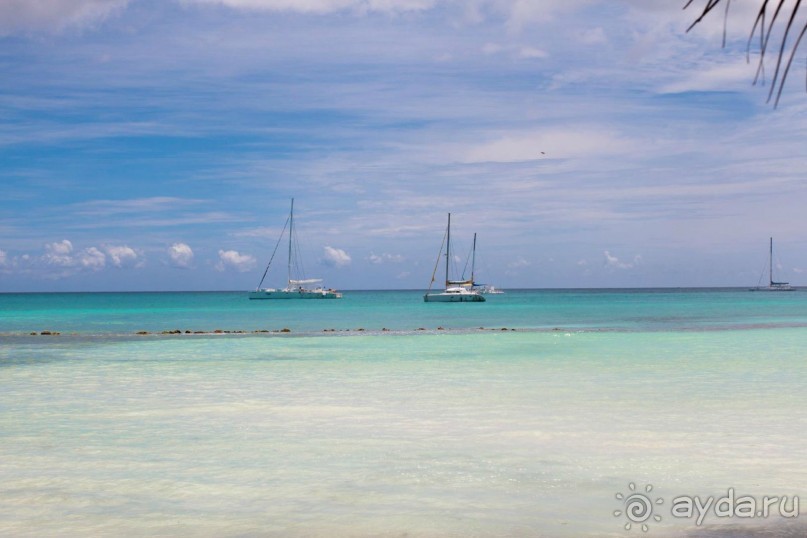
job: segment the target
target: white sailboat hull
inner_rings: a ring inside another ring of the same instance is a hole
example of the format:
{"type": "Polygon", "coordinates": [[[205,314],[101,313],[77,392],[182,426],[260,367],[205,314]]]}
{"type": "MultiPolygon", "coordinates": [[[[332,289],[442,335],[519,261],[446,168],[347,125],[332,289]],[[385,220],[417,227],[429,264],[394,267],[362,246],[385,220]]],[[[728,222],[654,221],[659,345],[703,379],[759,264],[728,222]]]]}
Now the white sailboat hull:
{"type": "Polygon", "coordinates": [[[752,288],[748,291],[778,292],[793,291],[797,289],[789,285],[783,286],[776,286],[762,287],[752,288]]]}
{"type": "Polygon", "coordinates": [[[275,289],[261,289],[249,293],[249,300],[269,300],[273,299],[280,300],[307,299],[337,299],[342,297],[342,294],[333,290],[318,289],[314,290],[310,290],[304,289],[300,290],[296,289],[289,290],[285,289],[281,290],[275,289]]]}
{"type": "Polygon", "coordinates": [[[482,295],[478,293],[465,291],[466,292],[453,292],[431,293],[424,294],[424,302],[485,302],[486,298],[482,295]]]}

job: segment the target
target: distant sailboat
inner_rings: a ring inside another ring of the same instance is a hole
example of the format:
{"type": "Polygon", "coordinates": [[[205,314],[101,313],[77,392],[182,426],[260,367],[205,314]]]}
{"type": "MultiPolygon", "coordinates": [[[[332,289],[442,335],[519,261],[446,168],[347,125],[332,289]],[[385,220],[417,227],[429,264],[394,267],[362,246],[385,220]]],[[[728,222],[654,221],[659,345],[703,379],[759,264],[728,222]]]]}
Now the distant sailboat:
{"type": "Polygon", "coordinates": [[[504,294],[504,291],[492,285],[483,285],[478,288],[480,293],[485,294],[504,294]]]}
{"type": "MultiPolygon", "coordinates": [[[[477,292],[484,295],[493,294],[503,294],[504,291],[495,287],[494,285],[479,283],[476,282],[474,276],[475,261],[476,255],[477,234],[474,233],[473,245],[472,249],[471,272],[472,289],[477,292]]],[[[464,269],[463,274],[464,276],[464,269]]]]}
{"type": "MultiPolygon", "coordinates": [[[[445,291],[432,293],[431,288],[435,280],[434,275],[437,269],[436,263],[428,291],[424,296],[424,302],[486,302],[485,298],[478,290],[474,289],[473,276],[473,268],[470,280],[450,280],[450,243],[451,215],[449,212],[445,238],[446,253],[445,278],[445,291]]],[[[441,249],[438,255],[437,263],[439,263],[439,259],[442,254],[442,244],[441,249]]]]}
{"type": "Polygon", "coordinates": [[[787,282],[777,282],[773,280],[773,240],[771,236],[770,240],[769,251],[769,284],[767,287],[763,286],[759,286],[755,288],[751,288],[750,291],[793,291],[796,289],[787,282]]]}
{"type": "Polygon", "coordinates": [[[326,289],[321,286],[306,289],[305,285],[319,283],[322,279],[307,279],[301,278],[293,279],[293,268],[296,257],[294,251],[294,201],[292,197],[290,213],[279,238],[272,255],[256,290],[249,293],[249,299],[332,299],[341,298],[342,294],[332,289],[326,289]],[[284,289],[266,288],[261,288],[285,232],[288,226],[288,262],[287,285],[284,289]]]}

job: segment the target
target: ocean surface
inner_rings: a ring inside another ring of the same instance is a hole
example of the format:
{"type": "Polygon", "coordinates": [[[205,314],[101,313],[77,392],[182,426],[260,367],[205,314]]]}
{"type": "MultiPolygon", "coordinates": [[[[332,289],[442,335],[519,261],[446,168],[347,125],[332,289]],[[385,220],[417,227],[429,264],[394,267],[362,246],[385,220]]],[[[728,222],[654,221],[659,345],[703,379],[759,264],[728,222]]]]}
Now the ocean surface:
{"type": "Polygon", "coordinates": [[[248,301],[245,292],[178,293],[0,294],[0,536],[392,537],[587,536],[806,536],[807,528],[807,292],[767,293],[733,289],[510,290],[483,303],[426,304],[418,291],[346,291],[342,300],[248,301]],[[673,510],[674,503],[693,498],[714,502],[701,520],[673,510]]]}

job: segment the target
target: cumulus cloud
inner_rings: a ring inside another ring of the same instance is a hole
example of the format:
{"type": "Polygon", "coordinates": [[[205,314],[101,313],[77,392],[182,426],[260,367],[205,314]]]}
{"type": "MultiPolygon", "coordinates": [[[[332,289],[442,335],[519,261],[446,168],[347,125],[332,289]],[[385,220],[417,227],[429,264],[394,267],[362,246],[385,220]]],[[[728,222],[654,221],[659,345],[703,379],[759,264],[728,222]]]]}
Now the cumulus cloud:
{"type": "Polygon", "coordinates": [[[110,261],[113,266],[120,268],[125,266],[129,266],[137,264],[139,255],[133,249],[125,245],[121,246],[107,246],[105,249],[110,261]]]}
{"type": "Polygon", "coordinates": [[[106,265],[106,255],[96,247],[89,247],[74,253],[74,247],[71,241],[65,239],[61,241],[50,243],[45,245],[45,253],[42,259],[47,265],[54,266],[62,269],[49,275],[49,277],[58,278],[69,276],[83,270],[98,271],[104,269],[106,265]]]}
{"type": "Polygon", "coordinates": [[[48,264],[65,267],[70,267],[74,265],[75,261],[72,256],[73,247],[72,242],[66,239],[59,242],[50,243],[45,245],[45,252],[44,259],[48,264]]]}
{"type": "Polygon", "coordinates": [[[352,260],[350,256],[343,250],[329,246],[325,246],[322,262],[326,265],[339,268],[350,264],[352,260]]]}
{"type": "Polygon", "coordinates": [[[226,250],[228,251],[218,250],[219,260],[215,267],[216,270],[220,271],[224,271],[229,268],[235,269],[240,272],[246,272],[255,268],[256,264],[256,260],[253,256],[246,254],[241,254],[234,250],[226,250]]]}
{"type": "Polygon", "coordinates": [[[632,268],[641,263],[641,255],[636,255],[631,262],[622,261],[618,258],[606,250],[604,253],[605,260],[604,264],[606,267],[620,269],[628,269],[632,268]]]}
{"type": "Polygon", "coordinates": [[[0,35],[5,35],[35,31],[59,31],[69,27],[79,27],[98,22],[126,7],[130,0],[3,0],[0,4],[0,35]]]}
{"type": "Polygon", "coordinates": [[[77,263],[83,268],[95,271],[103,269],[106,264],[106,255],[95,247],[89,247],[77,255],[77,263]]]}
{"type": "Polygon", "coordinates": [[[372,252],[368,258],[371,264],[394,263],[400,263],[404,261],[404,257],[399,254],[391,254],[385,253],[378,255],[372,252]]]}
{"type": "Polygon", "coordinates": [[[194,259],[194,254],[190,246],[184,243],[174,243],[168,250],[168,252],[171,262],[174,267],[186,269],[191,267],[194,259]]]}

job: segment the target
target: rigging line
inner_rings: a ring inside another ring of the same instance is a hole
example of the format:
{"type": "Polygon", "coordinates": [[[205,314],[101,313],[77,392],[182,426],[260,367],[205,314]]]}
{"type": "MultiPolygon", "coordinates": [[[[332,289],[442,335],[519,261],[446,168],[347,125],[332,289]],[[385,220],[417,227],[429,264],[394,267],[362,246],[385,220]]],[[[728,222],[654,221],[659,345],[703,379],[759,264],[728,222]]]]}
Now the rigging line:
{"type": "Polygon", "coordinates": [[[476,234],[474,234],[474,241],[469,251],[465,261],[465,264],[462,271],[460,279],[464,281],[466,273],[470,262],[471,268],[471,279],[473,282],[473,277],[475,261],[475,254],[476,234]]]}
{"type": "Polygon", "coordinates": [[[289,222],[289,217],[287,217],[286,221],[277,242],[272,254],[261,279],[257,288],[259,290],[263,282],[267,275],[270,266],[274,258],[278,248],[289,222]]]}
{"type": "MultiPolygon", "coordinates": [[[[459,263],[461,263],[461,257],[455,254],[450,258],[450,265],[452,274],[461,276],[454,278],[464,279],[464,269],[463,271],[463,275],[460,275],[459,268],[459,263]]],[[[456,238],[456,232],[452,241],[454,248],[453,252],[456,253],[456,252],[464,250],[462,246],[462,241],[456,238]]],[[[449,278],[447,275],[447,279],[449,278]]],[[[470,250],[469,255],[470,257],[470,250]]],[[[466,261],[467,264],[467,258],[466,261]]]]}
{"type": "Polygon", "coordinates": [[[472,253],[472,251],[469,251],[467,258],[466,256],[465,264],[462,271],[461,276],[461,280],[465,280],[465,276],[468,265],[471,259],[472,253]]]}
{"type": "MultiPolygon", "coordinates": [[[[303,254],[300,245],[301,244],[299,239],[300,231],[298,224],[296,235],[295,233],[293,250],[294,254],[294,267],[296,274],[297,278],[304,281],[307,277],[303,261],[303,254]]],[[[305,241],[302,242],[305,244],[305,241]]]]}
{"type": "MultiPolygon", "coordinates": [[[[770,270],[770,280],[773,284],[773,274],[772,270],[774,266],[781,272],[786,271],[782,261],[778,254],[772,257],[772,261],[775,262],[771,264],[772,266],[770,270]]],[[[786,274],[784,278],[787,278],[786,274]]]]}
{"type": "Polygon", "coordinates": [[[433,272],[429,286],[427,291],[431,291],[433,284],[435,280],[436,271],[437,271],[444,245],[445,245],[447,233],[447,229],[444,234],[438,254],[433,272]]]}

